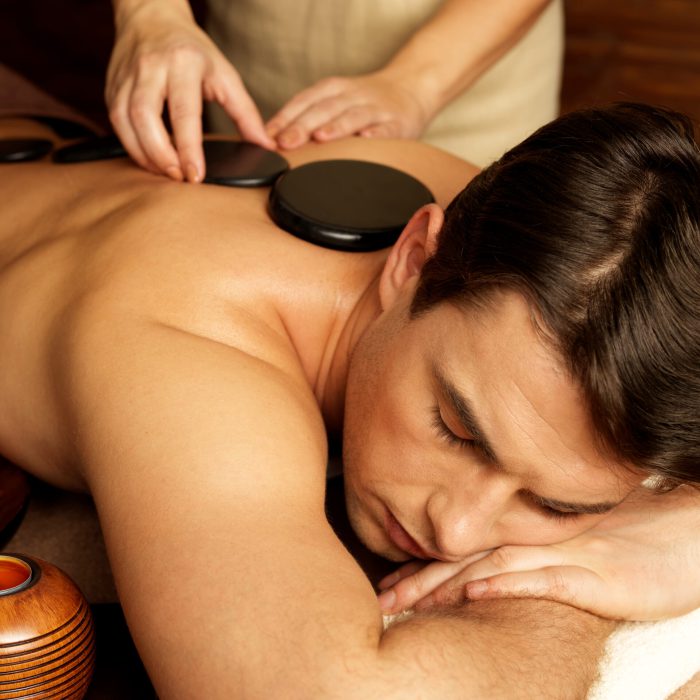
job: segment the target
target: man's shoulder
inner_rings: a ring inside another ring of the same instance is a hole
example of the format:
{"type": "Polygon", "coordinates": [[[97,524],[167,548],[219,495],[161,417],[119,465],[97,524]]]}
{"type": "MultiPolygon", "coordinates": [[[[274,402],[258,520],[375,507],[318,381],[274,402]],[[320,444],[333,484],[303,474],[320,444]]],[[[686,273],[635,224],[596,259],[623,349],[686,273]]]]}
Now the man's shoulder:
{"type": "Polygon", "coordinates": [[[420,141],[404,139],[373,139],[355,137],[320,144],[311,143],[304,147],[284,153],[293,167],[315,160],[338,159],[355,159],[376,162],[396,168],[416,178],[431,190],[437,203],[444,208],[479,171],[477,166],[443,150],[420,141]]]}

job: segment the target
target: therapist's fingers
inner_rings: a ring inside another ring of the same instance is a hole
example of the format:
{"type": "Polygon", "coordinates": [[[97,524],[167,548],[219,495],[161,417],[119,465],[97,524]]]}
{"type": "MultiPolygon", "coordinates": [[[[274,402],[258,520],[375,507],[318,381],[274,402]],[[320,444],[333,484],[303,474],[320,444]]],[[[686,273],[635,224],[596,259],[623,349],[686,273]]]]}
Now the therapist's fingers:
{"type": "Polygon", "coordinates": [[[109,119],[116,134],[129,155],[138,165],[147,170],[154,170],[141,146],[139,139],[134,130],[128,115],[129,100],[133,87],[132,81],[127,81],[122,84],[119,91],[110,101],[109,119]]]}
{"type": "Polygon", "coordinates": [[[232,65],[226,61],[222,61],[212,73],[206,77],[203,86],[205,100],[218,102],[235,123],[242,138],[265,148],[272,149],[276,148],[276,142],[269,134],[266,129],[257,107],[247,91],[238,73],[232,65]]]}
{"type": "Polygon", "coordinates": [[[359,135],[366,138],[396,138],[400,137],[400,129],[399,125],[396,121],[392,120],[381,123],[372,124],[359,130],[359,135]]]}
{"type": "Polygon", "coordinates": [[[131,100],[137,80],[133,77],[119,76],[119,80],[109,79],[105,92],[105,98],[109,108],[108,114],[110,122],[119,140],[131,158],[142,168],[154,173],[158,172],[156,166],[151,162],[144,149],[131,117],[131,100]]]}
{"type": "Polygon", "coordinates": [[[372,118],[372,109],[361,100],[357,100],[357,95],[350,93],[326,98],[311,105],[277,136],[277,141],[282,148],[296,148],[311,140],[326,141],[354,134],[360,128],[367,125],[372,118]]]}
{"type": "Polygon", "coordinates": [[[146,74],[137,81],[132,92],[128,112],[130,122],[139,140],[141,147],[147,158],[157,171],[164,174],[175,175],[176,170],[180,171],[180,161],[163,122],[163,112],[167,91],[167,75],[164,70],[146,74]]]}
{"type": "Polygon", "coordinates": [[[289,128],[301,115],[314,105],[344,93],[347,89],[349,83],[346,79],[334,77],[324,79],[301,91],[290,99],[268,122],[266,126],[267,132],[272,138],[278,139],[282,132],[289,128]]]}
{"type": "Polygon", "coordinates": [[[202,79],[201,68],[193,61],[180,66],[178,71],[172,72],[168,88],[168,110],[175,144],[179,158],[179,168],[184,178],[190,182],[200,182],[205,176],[205,164],[202,143],[202,79]]]}
{"type": "Polygon", "coordinates": [[[268,124],[268,130],[283,148],[295,148],[311,140],[326,141],[358,134],[363,136],[405,138],[416,138],[423,132],[431,115],[411,91],[397,85],[380,71],[376,73],[348,78],[334,77],[321,82],[292,99],[268,124]]]}
{"type": "Polygon", "coordinates": [[[329,119],[325,123],[313,130],[312,136],[316,140],[322,142],[341,138],[360,133],[366,128],[377,120],[383,117],[376,108],[368,105],[355,105],[346,109],[336,116],[329,119]]]}
{"type": "Polygon", "coordinates": [[[114,101],[110,110],[110,118],[115,130],[126,150],[139,165],[153,172],[165,173],[176,179],[181,179],[179,159],[163,123],[162,115],[166,90],[166,71],[157,69],[139,72],[134,79],[125,82],[114,101]]]}

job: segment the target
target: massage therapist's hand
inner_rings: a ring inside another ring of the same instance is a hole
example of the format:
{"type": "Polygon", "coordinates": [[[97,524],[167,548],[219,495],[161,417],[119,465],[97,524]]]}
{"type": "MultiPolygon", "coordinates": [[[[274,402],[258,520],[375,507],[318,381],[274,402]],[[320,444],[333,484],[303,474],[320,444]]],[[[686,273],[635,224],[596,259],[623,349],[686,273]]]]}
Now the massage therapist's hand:
{"type": "Polygon", "coordinates": [[[116,38],[107,74],[106,99],[112,124],[124,147],[138,164],[153,172],[166,174],[176,180],[200,181],[204,177],[205,165],[202,147],[202,99],[219,102],[236,124],[243,138],[272,149],[275,143],[266,134],[259,112],[244,87],[238,74],[209,38],[195,23],[186,0],[114,0],[116,38]],[[173,144],[161,118],[166,101],[175,140],[173,144]]]}
{"type": "Polygon", "coordinates": [[[282,148],[293,149],[312,140],[322,142],[353,135],[387,138],[416,138],[422,134],[433,115],[399,76],[382,71],[354,77],[333,77],[324,79],[294,96],[267,124],[268,132],[282,148]]]}
{"type": "Polygon", "coordinates": [[[684,614],[700,606],[700,493],[688,486],[665,494],[657,494],[644,490],[635,493],[589,530],[567,541],[545,546],[505,546],[483,555],[476,562],[473,557],[463,562],[411,562],[379,583],[384,592],[381,601],[392,600],[391,608],[383,606],[385,614],[411,608],[423,609],[436,605],[456,604],[461,601],[508,597],[530,597],[551,599],[578,607],[608,618],[638,620],[655,620],[684,614]]]}

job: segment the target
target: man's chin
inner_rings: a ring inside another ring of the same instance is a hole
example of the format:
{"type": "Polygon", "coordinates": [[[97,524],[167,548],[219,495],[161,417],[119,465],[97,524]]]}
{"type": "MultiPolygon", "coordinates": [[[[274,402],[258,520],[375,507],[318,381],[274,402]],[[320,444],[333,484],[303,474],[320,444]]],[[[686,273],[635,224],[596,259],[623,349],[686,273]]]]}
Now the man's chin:
{"type": "Polygon", "coordinates": [[[396,548],[379,543],[371,537],[362,535],[364,534],[353,525],[353,529],[357,537],[365,548],[374,554],[384,559],[401,564],[407,562],[413,558],[406,553],[397,551],[396,548]]]}
{"type": "Polygon", "coordinates": [[[378,527],[374,520],[370,518],[359,509],[354,507],[348,501],[347,506],[348,519],[355,535],[364,547],[372,553],[392,562],[402,563],[413,559],[410,555],[398,549],[386,540],[386,536],[382,528],[378,527]]]}

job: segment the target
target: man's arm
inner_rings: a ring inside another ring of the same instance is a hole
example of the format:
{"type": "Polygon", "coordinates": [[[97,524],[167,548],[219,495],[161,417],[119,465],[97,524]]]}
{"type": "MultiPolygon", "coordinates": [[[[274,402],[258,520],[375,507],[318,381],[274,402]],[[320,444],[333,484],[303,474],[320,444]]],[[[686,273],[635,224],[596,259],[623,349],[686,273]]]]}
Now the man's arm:
{"type": "Polygon", "coordinates": [[[381,617],[373,588],[331,529],[324,515],[325,434],[314,400],[278,333],[260,328],[241,341],[242,347],[265,336],[265,354],[257,356],[170,326],[136,318],[100,304],[98,314],[81,322],[72,341],[73,361],[64,373],[77,448],[87,466],[85,476],[96,500],[117,585],[131,631],[160,697],[165,698],[376,698],[578,698],[593,678],[596,657],[611,624],[552,602],[487,602],[448,614],[417,616],[382,633],[381,617]]]}
{"type": "Polygon", "coordinates": [[[477,698],[520,700],[564,700],[584,698],[597,675],[598,660],[605,640],[615,627],[615,622],[598,618],[578,609],[547,601],[516,599],[505,601],[484,601],[417,614],[389,628],[382,638],[380,655],[396,667],[416,665],[415,684],[406,684],[406,694],[396,697],[477,698]],[[422,695],[408,693],[411,687],[440,688],[440,692],[422,695]]]}
{"type": "Polygon", "coordinates": [[[668,700],[694,700],[700,696],[700,673],[698,673],[674,693],[668,700]]]}

